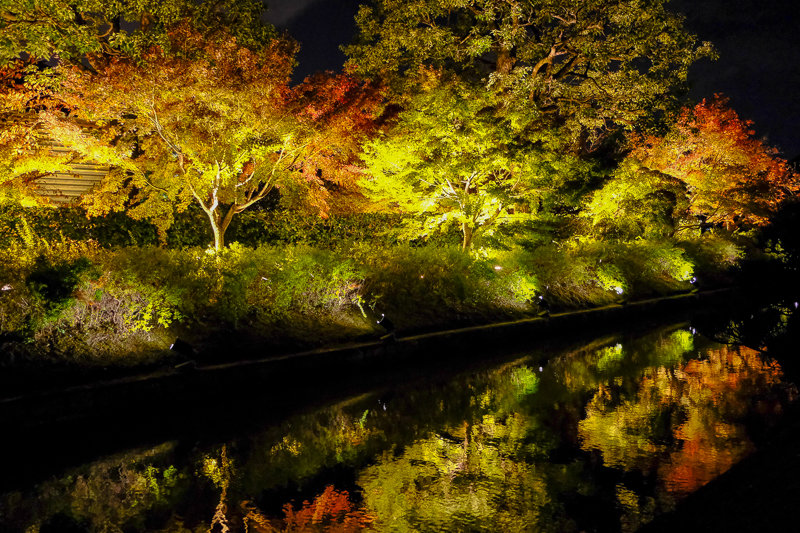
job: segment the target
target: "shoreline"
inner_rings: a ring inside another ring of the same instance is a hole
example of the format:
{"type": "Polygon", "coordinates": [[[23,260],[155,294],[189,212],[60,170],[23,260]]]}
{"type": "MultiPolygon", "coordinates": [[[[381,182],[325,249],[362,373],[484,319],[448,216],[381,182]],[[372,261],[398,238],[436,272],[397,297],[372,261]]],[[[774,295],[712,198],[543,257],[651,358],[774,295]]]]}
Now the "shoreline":
{"type": "Polygon", "coordinates": [[[334,378],[342,373],[370,372],[393,363],[413,363],[415,359],[425,360],[433,355],[450,359],[457,353],[459,357],[474,357],[477,352],[502,345],[505,351],[529,347],[534,335],[538,343],[552,340],[572,331],[606,328],[613,323],[637,323],[683,312],[697,311],[725,303],[736,293],[735,288],[722,288],[552,314],[547,317],[539,317],[431,332],[381,341],[364,342],[204,366],[178,365],[169,369],[47,390],[0,399],[0,420],[20,429],[30,429],[54,423],[70,423],[79,420],[120,415],[134,409],[152,409],[160,412],[188,409],[211,389],[223,394],[239,395],[245,390],[292,388],[292,376],[299,373],[307,380],[334,378]]]}

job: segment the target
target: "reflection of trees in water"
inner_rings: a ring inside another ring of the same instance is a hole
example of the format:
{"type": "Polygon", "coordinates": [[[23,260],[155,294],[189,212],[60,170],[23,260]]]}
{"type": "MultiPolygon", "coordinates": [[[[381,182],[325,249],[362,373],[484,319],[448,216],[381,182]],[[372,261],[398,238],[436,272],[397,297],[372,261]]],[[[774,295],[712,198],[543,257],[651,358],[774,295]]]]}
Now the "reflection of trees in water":
{"type": "MultiPolygon", "coordinates": [[[[359,479],[367,508],[377,516],[379,527],[406,531],[429,530],[476,530],[515,531],[538,530],[563,531],[571,529],[568,521],[558,511],[553,492],[553,469],[532,459],[544,451],[537,449],[537,443],[525,443],[533,421],[524,415],[514,413],[499,417],[486,415],[481,419],[446,428],[403,449],[385,454],[376,464],[364,470],[359,479]]],[[[571,467],[556,465],[562,475],[571,467]]]]}
{"type": "Polygon", "coordinates": [[[668,490],[677,494],[689,493],[726,470],[753,447],[741,422],[750,409],[753,398],[765,394],[779,382],[781,373],[777,363],[763,359],[757,351],[745,347],[729,348],[705,350],[705,360],[694,359],[672,368],[658,367],[647,369],[641,379],[639,387],[632,398],[623,398],[613,385],[601,385],[586,407],[586,418],[580,422],[579,432],[583,449],[601,451],[605,465],[650,473],[656,471],[668,490]]]}
{"type": "Polygon", "coordinates": [[[384,396],[368,395],[289,419],[281,424],[225,444],[180,453],[173,444],[98,461],[61,478],[44,483],[31,495],[12,494],[0,497],[0,512],[24,529],[57,524],[56,517],[89,531],[145,531],[198,532],[355,531],[363,529],[464,529],[569,531],[590,528],[595,517],[575,502],[592,501],[611,517],[606,526],[630,531],[672,505],[674,498],[692,490],[727,469],[752,447],[741,421],[750,412],[768,413],[780,407],[773,392],[780,380],[780,368],[749,349],[707,346],[683,329],[618,343],[613,339],[554,358],[547,365],[521,361],[427,387],[423,386],[384,396]],[[633,472],[646,482],[631,483],[633,472]]]}
{"type": "MultiPolygon", "coordinates": [[[[586,407],[586,418],[579,423],[579,435],[583,449],[599,451],[605,465],[628,471],[638,471],[655,478],[668,494],[661,494],[662,505],[670,506],[670,500],[688,494],[724,472],[753,449],[744,424],[746,415],[754,410],[763,415],[780,408],[775,392],[781,378],[780,366],[748,347],[723,347],[705,350],[703,359],[693,359],[673,367],[658,366],[646,369],[636,390],[631,394],[624,394],[614,383],[600,385],[586,407]]],[[[634,508],[626,488],[622,485],[618,502],[631,513],[644,510],[634,508]]],[[[653,501],[644,498],[641,507],[653,506],[653,501]]],[[[634,517],[628,516],[632,523],[639,523],[634,517]]]]}
{"type": "Polygon", "coordinates": [[[709,322],[708,327],[703,329],[704,335],[707,328],[714,340],[721,343],[745,345],[759,349],[764,349],[782,341],[795,342],[791,335],[796,335],[798,315],[797,302],[781,302],[783,303],[756,304],[737,311],[736,316],[732,317],[705,317],[704,322],[709,322]]]}
{"type": "Polygon", "coordinates": [[[332,485],[328,485],[325,490],[310,502],[306,500],[299,509],[295,510],[294,506],[288,503],[283,506],[283,520],[271,519],[263,514],[253,503],[248,501],[242,502],[242,508],[245,513],[243,521],[246,530],[261,533],[294,532],[323,531],[330,533],[346,533],[362,531],[371,528],[373,518],[358,507],[350,499],[348,491],[338,491],[332,485]]]}
{"type": "Polygon", "coordinates": [[[63,477],[43,482],[33,495],[10,493],[0,497],[0,525],[19,526],[20,531],[38,531],[43,527],[52,531],[85,531],[112,532],[121,531],[124,525],[129,530],[144,530],[146,513],[162,511],[169,508],[176,498],[186,490],[187,473],[181,472],[167,460],[174,447],[174,443],[167,443],[148,450],[138,450],[97,461],[83,468],[69,472],[63,477]]]}

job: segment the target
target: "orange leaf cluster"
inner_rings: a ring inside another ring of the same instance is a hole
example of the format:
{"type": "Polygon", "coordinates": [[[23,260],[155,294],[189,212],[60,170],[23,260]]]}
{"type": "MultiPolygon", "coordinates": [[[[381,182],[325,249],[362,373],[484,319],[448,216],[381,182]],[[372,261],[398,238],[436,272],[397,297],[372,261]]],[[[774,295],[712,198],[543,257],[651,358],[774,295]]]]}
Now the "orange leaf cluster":
{"type": "Polygon", "coordinates": [[[740,119],[736,112],[729,107],[727,99],[717,95],[712,100],[704,100],[693,108],[684,110],[672,130],[664,137],[645,137],[637,140],[632,155],[650,168],[682,181],[687,188],[690,215],[703,217],[710,223],[722,224],[730,228],[743,224],[764,225],[781,204],[800,190],[800,181],[775,150],[754,137],[752,122],[740,119]]]}
{"type": "Polygon", "coordinates": [[[284,518],[282,527],[274,527],[262,514],[250,512],[246,518],[246,522],[258,531],[263,531],[272,533],[277,531],[288,532],[298,532],[321,531],[332,533],[355,533],[369,528],[375,519],[354,505],[350,500],[348,491],[337,491],[332,485],[328,485],[321,494],[314,498],[313,502],[305,501],[300,509],[295,510],[292,505],[287,503],[284,507],[284,518]]]}

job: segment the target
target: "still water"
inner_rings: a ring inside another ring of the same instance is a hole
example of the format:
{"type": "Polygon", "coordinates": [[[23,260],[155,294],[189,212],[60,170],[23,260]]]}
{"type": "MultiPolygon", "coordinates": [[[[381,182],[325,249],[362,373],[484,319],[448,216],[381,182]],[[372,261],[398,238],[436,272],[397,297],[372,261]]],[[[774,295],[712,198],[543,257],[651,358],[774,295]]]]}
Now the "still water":
{"type": "Polygon", "coordinates": [[[634,336],[597,338],[592,343],[556,353],[532,353],[489,368],[370,393],[302,413],[223,442],[206,443],[173,441],[103,457],[17,490],[0,494],[0,530],[27,532],[67,531],[260,532],[293,531],[632,531],[675,506],[676,502],[723,472],[754,450],[756,437],[773,424],[797,390],[783,379],[781,366],[764,354],[743,346],[718,344],[698,335],[687,325],[674,325],[634,336]]]}

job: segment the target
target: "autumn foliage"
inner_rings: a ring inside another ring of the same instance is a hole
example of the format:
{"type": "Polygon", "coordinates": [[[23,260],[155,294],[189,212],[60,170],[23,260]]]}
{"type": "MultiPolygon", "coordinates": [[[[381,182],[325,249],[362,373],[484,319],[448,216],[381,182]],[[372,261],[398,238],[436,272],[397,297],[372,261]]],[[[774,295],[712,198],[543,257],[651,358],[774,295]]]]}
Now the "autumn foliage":
{"type": "Polygon", "coordinates": [[[315,497],[313,501],[305,500],[299,510],[289,503],[283,506],[284,520],[271,520],[262,513],[250,502],[243,502],[242,507],[246,514],[243,518],[243,522],[247,528],[260,533],[303,533],[316,532],[337,533],[353,533],[369,529],[375,519],[358,507],[351,501],[348,491],[337,491],[333,485],[328,485],[322,493],[315,497]]]}
{"type": "MultiPolygon", "coordinates": [[[[636,399],[617,402],[611,387],[602,386],[587,406],[587,418],[580,422],[579,432],[583,448],[601,450],[606,464],[627,469],[639,469],[645,472],[655,471],[669,492],[682,496],[694,491],[727,470],[754,449],[742,422],[752,405],[754,390],[762,394],[780,383],[783,371],[776,362],[747,347],[723,347],[706,351],[707,359],[693,359],[675,368],[662,367],[649,369],[642,378],[636,399]],[[653,431],[652,419],[660,413],[674,413],[668,434],[658,435],[653,431]]],[[[762,400],[762,409],[771,409],[768,400],[762,400]]]]}
{"type": "Polygon", "coordinates": [[[132,217],[153,220],[164,232],[171,223],[175,212],[183,211],[192,201],[201,207],[210,221],[218,250],[224,245],[224,234],[234,217],[277,189],[286,203],[325,216],[328,212],[329,186],[351,186],[356,176],[351,169],[356,159],[357,139],[368,127],[380,94],[376,86],[369,86],[350,76],[317,76],[293,89],[288,86],[297,44],[287,38],[275,38],[257,48],[242,47],[233,36],[220,31],[211,38],[182,23],[169,33],[170,47],[152,47],[139,59],[123,56],[89,55],[90,70],[77,65],[63,69],[63,90],[74,111],[69,117],[54,116],[50,122],[52,134],[68,141],[75,150],[113,166],[117,171],[87,202],[88,212],[97,214],[124,208],[132,217]],[[75,118],[101,125],[104,148],[97,144],[97,137],[75,128],[75,118]]]}
{"type": "Polygon", "coordinates": [[[643,162],[645,166],[681,181],[686,187],[689,215],[704,218],[706,222],[731,228],[741,225],[765,225],[781,204],[800,190],[800,182],[774,148],[769,147],[755,137],[751,121],[743,120],[728,105],[727,99],[718,95],[710,100],[704,100],[692,108],[684,109],[670,132],[664,137],[646,137],[638,139],[631,156],[643,162]]]}
{"type": "Polygon", "coordinates": [[[326,72],[311,76],[288,92],[286,104],[296,118],[308,131],[306,154],[299,166],[306,180],[320,185],[327,184],[325,191],[336,191],[335,195],[326,194],[317,205],[319,213],[326,217],[331,212],[350,212],[363,203],[357,184],[364,172],[360,157],[362,143],[376,132],[382,116],[385,92],[381,84],[365,81],[353,75],[326,72]]]}

